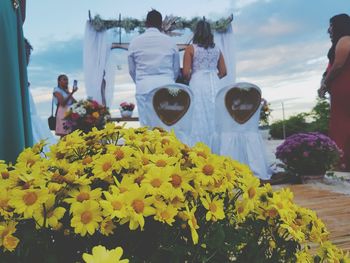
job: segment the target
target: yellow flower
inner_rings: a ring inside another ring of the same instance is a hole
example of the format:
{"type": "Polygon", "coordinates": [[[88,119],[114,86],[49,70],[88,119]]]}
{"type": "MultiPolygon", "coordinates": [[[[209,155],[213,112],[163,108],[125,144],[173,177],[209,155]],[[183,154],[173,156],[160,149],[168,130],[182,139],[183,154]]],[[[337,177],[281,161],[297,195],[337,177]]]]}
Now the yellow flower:
{"type": "Polygon", "coordinates": [[[59,219],[60,221],[63,217],[65,213],[66,209],[62,207],[55,207],[55,197],[54,195],[50,195],[48,199],[45,203],[45,212],[43,207],[35,211],[33,216],[37,223],[37,228],[41,227],[47,227],[49,226],[53,228],[57,228],[60,224],[59,219]],[[45,226],[44,225],[44,221],[46,222],[45,226]],[[46,221],[45,219],[45,215],[46,213],[46,221]]]}
{"type": "Polygon", "coordinates": [[[26,218],[30,218],[36,210],[40,210],[42,205],[48,198],[49,197],[47,189],[32,189],[20,190],[16,189],[12,191],[11,196],[12,194],[11,199],[9,202],[10,205],[15,208],[15,212],[19,214],[23,213],[23,217],[26,218]]]}
{"type": "Polygon", "coordinates": [[[199,227],[196,217],[195,218],[196,207],[194,207],[190,210],[188,206],[186,204],[186,211],[184,211],[183,215],[187,218],[187,222],[190,228],[191,232],[192,239],[194,244],[197,244],[198,242],[199,237],[197,231],[197,230],[199,227]]]}
{"type": "Polygon", "coordinates": [[[9,167],[6,164],[2,163],[1,164],[1,159],[0,162],[0,184],[3,190],[7,188],[10,189],[16,186],[18,181],[18,174],[15,170],[9,171],[9,167]]]}
{"type": "Polygon", "coordinates": [[[127,196],[126,197],[128,205],[129,223],[129,227],[132,231],[136,229],[140,226],[141,229],[143,229],[145,222],[144,217],[147,217],[152,215],[155,214],[155,209],[151,206],[153,203],[153,197],[147,197],[146,199],[146,190],[143,188],[139,188],[138,190],[127,192],[127,196]]]}
{"type": "Polygon", "coordinates": [[[329,241],[325,241],[327,242],[322,243],[321,247],[318,250],[318,254],[324,261],[325,262],[348,262],[350,261],[347,254],[343,254],[345,253],[340,249],[338,248],[329,241]]]}
{"type": "Polygon", "coordinates": [[[101,188],[97,188],[93,190],[92,191],[90,186],[82,186],[78,188],[80,189],[75,189],[71,190],[68,194],[71,198],[66,198],[64,201],[69,204],[71,204],[71,208],[70,211],[72,211],[76,205],[85,201],[91,200],[98,201],[100,200],[102,192],[101,188]]]}
{"type": "Polygon", "coordinates": [[[108,236],[114,233],[114,228],[115,230],[116,226],[110,218],[107,218],[103,220],[100,227],[100,231],[103,235],[108,236]]]}
{"type": "Polygon", "coordinates": [[[170,176],[169,171],[165,168],[156,167],[152,167],[145,175],[145,177],[140,184],[146,188],[147,188],[148,192],[153,195],[162,195],[166,196],[168,193],[170,194],[172,190],[172,186],[170,183],[170,176]]]}
{"type": "Polygon", "coordinates": [[[67,184],[71,184],[86,185],[90,183],[90,180],[85,177],[87,176],[82,174],[84,174],[84,167],[79,164],[81,163],[77,162],[69,163],[68,160],[58,160],[60,161],[56,161],[51,165],[57,168],[55,172],[52,176],[52,180],[59,183],[66,182],[67,184]]]}
{"type": "Polygon", "coordinates": [[[0,187],[0,215],[4,217],[5,219],[11,217],[13,214],[12,209],[9,204],[10,199],[11,197],[10,192],[6,189],[2,189],[4,188],[0,187]]]}
{"type": "Polygon", "coordinates": [[[98,119],[100,115],[99,114],[98,112],[93,112],[92,115],[94,118],[98,119]]]}
{"type": "Polygon", "coordinates": [[[24,167],[31,168],[35,164],[40,161],[40,154],[33,152],[34,151],[30,148],[28,148],[21,152],[17,159],[17,164],[15,165],[19,167],[26,168],[24,167]]]}
{"type": "Polygon", "coordinates": [[[292,222],[287,222],[289,223],[284,223],[280,225],[280,235],[284,235],[285,232],[282,230],[285,230],[291,235],[293,239],[299,242],[303,242],[305,239],[305,235],[302,231],[302,230],[299,226],[292,222]]]}
{"type": "Polygon", "coordinates": [[[164,222],[171,226],[172,226],[172,224],[175,220],[175,216],[177,215],[178,211],[175,207],[171,205],[167,205],[164,203],[156,203],[156,213],[154,217],[154,219],[164,223],[164,222]]]}
{"type": "Polygon", "coordinates": [[[296,262],[299,263],[314,263],[313,257],[312,256],[308,251],[304,250],[300,251],[299,250],[296,254],[296,262]]]}
{"type": "Polygon", "coordinates": [[[245,199],[246,200],[240,200],[236,202],[235,207],[235,211],[238,223],[239,222],[243,222],[247,219],[247,215],[251,212],[253,208],[251,204],[253,203],[249,202],[245,199]]]}
{"type": "Polygon", "coordinates": [[[193,161],[197,160],[198,159],[206,159],[210,156],[212,155],[209,147],[203,143],[199,142],[200,143],[196,143],[196,144],[191,150],[189,154],[189,155],[193,161]]]}
{"type": "Polygon", "coordinates": [[[16,237],[12,235],[9,234],[4,237],[2,242],[5,249],[10,251],[11,252],[15,250],[19,242],[19,239],[16,237]]]}
{"type": "Polygon", "coordinates": [[[132,148],[128,146],[107,145],[107,153],[113,156],[114,156],[115,161],[113,166],[116,172],[119,173],[123,168],[125,169],[129,169],[132,162],[135,162],[135,158],[133,156],[135,152],[136,151],[132,148]]]}
{"type": "Polygon", "coordinates": [[[129,175],[124,175],[120,183],[116,178],[115,181],[115,182],[117,186],[120,193],[124,193],[139,189],[139,187],[135,182],[135,178],[129,175]]]}
{"type": "Polygon", "coordinates": [[[74,229],[75,233],[84,236],[88,233],[92,236],[94,234],[99,225],[98,223],[102,221],[101,213],[99,204],[95,201],[91,200],[87,201],[85,201],[81,203],[77,203],[72,212],[73,212],[73,217],[71,221],[71,225],[74,229]]]}
{"type": "Polygon", "coordinates": [[[244,180],[240,180],[241,184],[240,188],[242,189],[243,193],[243,198],[249,201],[253,201],[257,199],[259,195],[259,190],[260,183],[259,179],[253,176],[247,176],[242,179],[244,180]]]}
{"type": "Polygon", "coordinates": [[[170,182],[174,189],[183,189],[185,192],[190,191],[194,191],[193,187],[190,184],[193,178],[193,175],[189,172],[181,170],[180,164],[176,164],[175,166],[172,166],[168,168],[169,173],[170,177],[170,182]]]}
{"type": "Polygon", "coordinates": [[[95,175],[95,177],[100,179],[103,180],[108,177],[112,176],[112,173],[115,168],[116,161],[114,156],[111,154],[106,154],[96,158],[94,161],[94,167],[93,172],[95,175]]]}
{"type": "Polygon", "coordinates": [[[150,165],[158,167],[165,167],[171,165],[173,165],[179,161],[179,159],[175,157],[170,157],[166,154],[154,154],[149,156],[151,163],[150,161],[150,165]]]}
{"type": "Polygon", "coordinates": [[[212,155],[206,159],[200,158],[194,160],[196,167],[192,169],[193,171],[196,175],[195,179],[195,183],[199,188],[202,186],[215,185],[215,183],[222,179],[225,175],[223,167],[223,160],[225,160],[221,157],[212,155]]]}
{"type": "Polygon", "coordinates": [[[107,250],[104,246],[98,245],[100,246],[95,246],[92,250],[92,254],[83,253],[83,260],[87,263],[127,263],[130,261],[127,259],[121,259],[123,253],[123,249],[120,247],[111,250],[107,250]]]}
{"type": "Polygon", "coordinates": [[[113,219],[114,218],[119,218],[119,219],[127,217],[126,204],[126,198],[125,194],[120,193],[118,188],[114,187],[111,189],[115,189],[110,193],[105,191],[104,194],[106,200],[99,201],[103,210],[103,215],[105,216],[109,216],[113,219]]]}
{"type": "Polygon", "coordinates": [[[219,200],[219,198],[217,195],[212,201],[210,197],[208,194],[204,197],[206,198],[200,198],[204,207],[209,211],[206,214],[206,220],[209,221],[211,220],[214,221],[220,220],[225,218],[225,214],[223,204],[223,200],[219,200]]]}
{"type": "Polygon", "coordinates": [[[5,223],[0,223],[0,246],[4,246],[5,249],[11,251],[12,251],[16,248],[19,241],[19,239],[12,235],[16,232],[16,227],[17,223],[13,221],[10,221],[5,223]]]}

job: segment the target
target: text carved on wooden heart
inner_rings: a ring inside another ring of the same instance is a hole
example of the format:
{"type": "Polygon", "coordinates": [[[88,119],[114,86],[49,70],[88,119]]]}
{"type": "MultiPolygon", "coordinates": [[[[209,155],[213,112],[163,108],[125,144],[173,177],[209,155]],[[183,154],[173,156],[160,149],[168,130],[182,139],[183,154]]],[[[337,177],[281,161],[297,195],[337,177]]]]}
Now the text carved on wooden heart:
{"type": "Polygon", "coordinates": [[[233,119],[240,124],[244,124],[246,122],[252,117],[259,107],[261,102],[261,93],[257,89],[253,88],[245,88],[233,87],[226,93],[225,98],[225,104],[226,108],[233,119]]]}
{"type": "Polygon", "coordinates": [[[163,123],[169,126],[173,125],[176,123],[185,115],[189,108],[191,102],[190,95],[186,91],[182,89],[178,89],[166,88],[165,87],[157,90],[153,97],[153,106],[156,113],[160,119],[163,123]],[[176,89],[176,92],[172,91],[176,89]]]}

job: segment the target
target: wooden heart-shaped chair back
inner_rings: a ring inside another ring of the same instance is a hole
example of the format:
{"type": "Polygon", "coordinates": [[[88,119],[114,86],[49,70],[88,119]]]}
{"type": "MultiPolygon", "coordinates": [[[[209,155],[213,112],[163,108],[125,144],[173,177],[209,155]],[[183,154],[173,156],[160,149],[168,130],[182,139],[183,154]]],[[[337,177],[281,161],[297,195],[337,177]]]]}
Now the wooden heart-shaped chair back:
{"type": "Polygon", "coordinates": [[[173,85],[168,85],[157,89],[153,96],[153,106],[154,110],[161,121],[166,125],[171,126],[177,123],[187,112],[190,106],[191,102],[191,97],[189,93],[184,89],[180,88],[175,84],[173,85]]]}
{"type": "Polygon", "coordinates": [[[225,99],[225,105],[227,110],[229,114],[237,123],[242,124],[246,123],[254,114],[258,110],[260,106],[261,100],[261,93],[260,89],[256,85],[249,83],[237,83],[231,88],[226,92],[225,99]]]}

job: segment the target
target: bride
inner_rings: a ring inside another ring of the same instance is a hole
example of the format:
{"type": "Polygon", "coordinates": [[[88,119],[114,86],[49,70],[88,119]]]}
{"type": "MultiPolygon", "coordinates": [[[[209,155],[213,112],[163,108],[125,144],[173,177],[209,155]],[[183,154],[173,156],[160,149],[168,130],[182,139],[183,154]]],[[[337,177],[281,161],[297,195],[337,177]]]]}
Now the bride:
{"type": "Polygon", "coordinates": [[[217,93],[221,87],[219,87],[219,79],[226,76],[226,66],[221,50],[214,44],[213,35],[211,31],[210,24],[204,20],[202,20],[197,23],[193,38],[193,44],[188,46],[185,51],[183,65],[183,77],[188,80],[190,80],[189,85],[193,93],[193,117],[191,134],[189,134],[189,139],[191,146],[198,142],[203,142],[210,147],[212,146],[211,134],[214,134],[215,128],[215,98],[217,93]]]}

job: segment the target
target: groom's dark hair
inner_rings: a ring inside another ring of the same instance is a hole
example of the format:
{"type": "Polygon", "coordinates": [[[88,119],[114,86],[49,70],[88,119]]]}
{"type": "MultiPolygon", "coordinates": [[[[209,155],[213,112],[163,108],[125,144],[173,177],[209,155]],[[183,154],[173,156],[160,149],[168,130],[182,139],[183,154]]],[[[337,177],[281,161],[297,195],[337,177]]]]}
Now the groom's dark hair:
{"type": "Polygon", "coordinates": [[[146,20],[146,26],[149,27],[154,27],[159,29],[160,30],[162,26],[162,17],[161,13],[154,9],[153,9],[149,12],[148,12],[146,20]]]}

